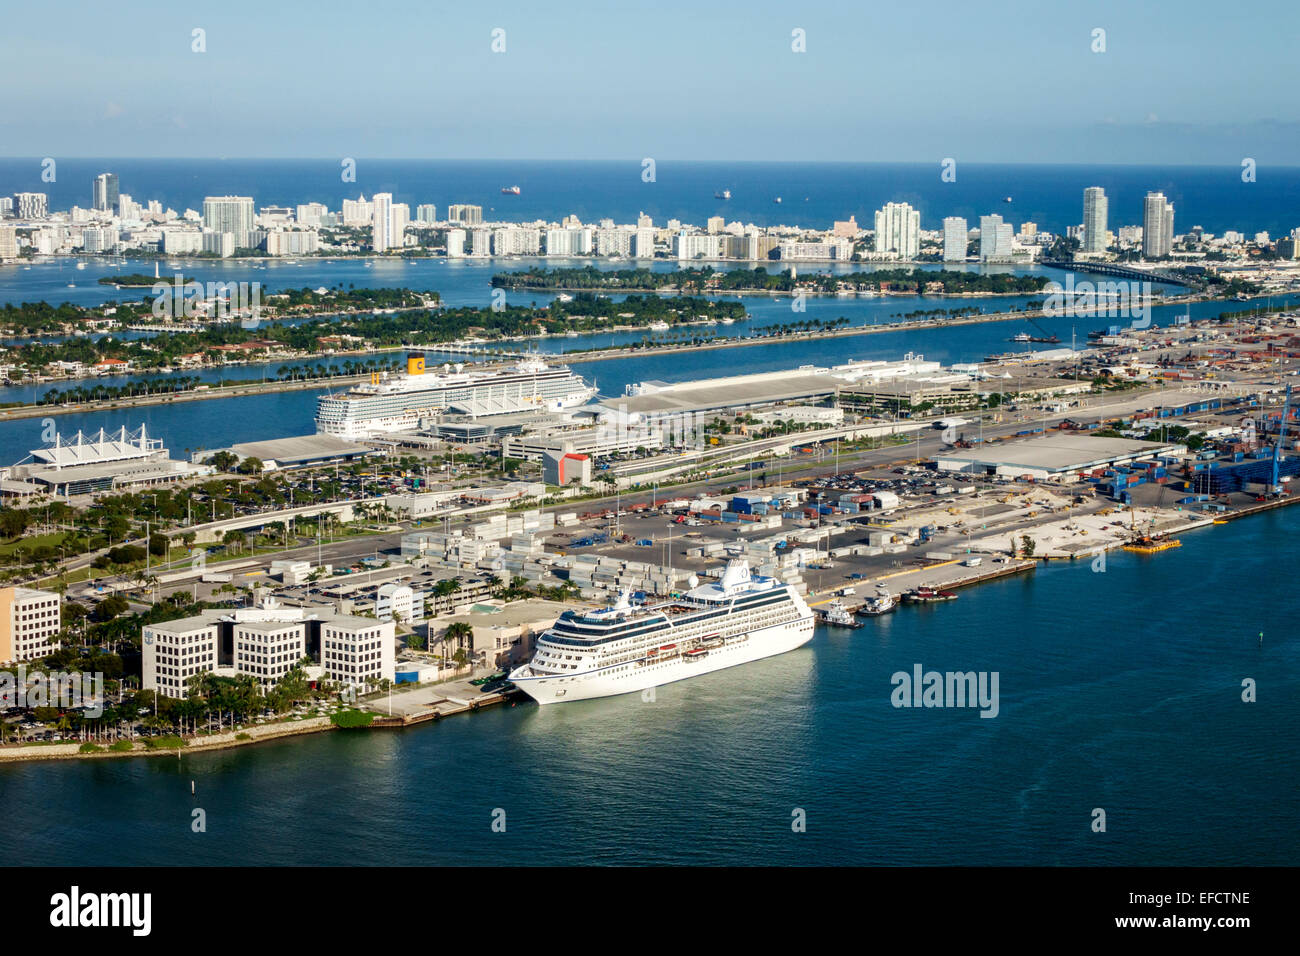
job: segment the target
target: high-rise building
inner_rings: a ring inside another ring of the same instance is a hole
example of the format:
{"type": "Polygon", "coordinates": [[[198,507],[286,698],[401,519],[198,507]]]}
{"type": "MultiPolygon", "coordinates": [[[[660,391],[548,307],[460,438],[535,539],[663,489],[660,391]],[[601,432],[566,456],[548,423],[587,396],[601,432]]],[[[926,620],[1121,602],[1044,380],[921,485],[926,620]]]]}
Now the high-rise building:
{"type": "Polygon", "coordinates": [[[58,593],[19,587],[0,587],[0,664],[39,659],[48,656],[58,647],[58,637],[61,627],[61,599],[58,593]]]}
{"type": "Polygon", "coordinates": [[[392,207],[392,224],[393,242],[399,247],[404,246],[404,237],[406,229],[411,220],[410,209],[409,205],[405,203],[394,203],[392,207]]]}
{"type": "Polygon", "coordinates": [[[46,193],[26,192],[19,192],[14,194],[15,217],[26,220],[46,218],[48,210],[47,197],[46,193]]]}
{"type": "Polygon", "coordinates": [[[845,221],[834,221],[832,227],[832,235],[836,237],[855,238],[860,230],[854,215],[851,215],[849,219],[845,221]]]}
{"type": "Polygon", "coordinates": [[[596,256],[621,256],[626,257],[631,256],[634,234],[632,230],[624,228],[599,228],[594,232],[596,256]]]}
{"type": "Polygon", "coordinates": [[[328,214],[328,209],[324,204],[313,202],[306,204],[299,204],[296,209],[295,220],[299,225],[307,227],[321,227],[323,218],[328,214]]]}
{"type": "Polygon", "coordinates": [[[946,217],[943,221],[943,261],[963,261],[967,258],[968,240],[968,227],[966,219],[962,217],[946,217]]]}
{"type": "Polygon", "coordinates": [[[594,230],[589,227],[549,229],[546,235],[546,256],[590,256],[593,250],[594,230]]]}
{"type": "Polygon", "coordinates": [[[18,249],[16,228],[12,226],[0,226],[0,261],[11,259],[16,259],[18,256],[18,249]]]}
{"type": "Polygon", "coordinates": [[[683,229],[673,240],[674,256],[679,259],[693,259],[697,258],[712,259],[720,258],[720,236],[688,232],[683,229]]]}
{"type": "Polygon", "coordinates": [[[115,252],[119,237],[117,228],[112,226],[95,227],[91,226],[85,228],[82,233],[83,249],[86,253],[98,253],[115,252]]]}
{"type": "Polygon", "coordinates": [[[708,233],[713,234],[721,233],[725,227],[725,218],[720,216],[708,217],[706,224],[706,229],[708,233]]]}
{"type": "Polygon", "coordinates": [[[117,174],[111,173],[101,173],[94,178],[92,188],[92,208],[101,211],[113,211],[117,209],[119,192],[119,183],[117,174]]]}
{"type": "Polygon", "coordinates": [[[980,217],[980,258],[984,261],[1007,260],[1011,258],[1014,233],[1012,225],[1003,221],[1001,215],[993,214],[980,217]]]}
{"type": "Polygon", "coordinates": [[[448,207],[448,221],[461,223],[467,225],[477,225],[482,223],[482,207],[477,205],[461,204],[453,204],[448,207]]]}
{"type": "Polygon", "coordinates": [[[913,259],[919,254],[920,240],[920,218],[919,211],[912,208],[910,204],[889,202],[875,214],[875,250],[879,253],[891,253],[902,259],[913,259]]]}
{"type": "Polygon", "coordinates": [[[448,258],[459,258],[464,256],[466,232],[462,229],[450,229],[446,235],[446,254],[448,258]]]}
{"type": "Polygon", "coordinates": [[[471,256],[486,257],[491,255],[491,230],[484,228],[472,230],[470,234],[471,246],[471,256]]]}
{"type": "Polygon", "coordinates": [[[205,230],[217,233],[228,233],[233,236],[236,247],[243,247],[248,241],[248,237],[254,226],[254,200],[250,197],[229,196],[205,197],[203,204],[203,226],[205,230]]]}
{"type": "Polygon", "coordinates": [[[365,199],[364,195],[360,195],[357,200],[342,200],[342,218],[344,227],[359,227],[371,225],[373,221],[373,204],[365,199]]]}
{"type": "Polygon", "coordinates": [[[436,212],[436,205],[432,204],[418,204],[416,211],[416,222],[423,224],[430,224],[437,221],[436,212]]]}
{"type": "Polygon", "coordinates": [[[309,255],[316,253],[319,248],[319,233],[313,229],[276,229],[268,232],[264,248],[268,254],[274,256],[286,256],[309,255]]]}
{"type": "Polygon", "coordinates": [[[12,197],[0,197],[0,217],[7,218],[13,215],[14,205],[12,197]]]}
{"type": "Polygon", "coordinates": [[[1106,251],[1108,234],[1108,199],[1102,187],[1093,186],[1085,189],[1083,196],[1083,232],[1082,251],[1089,253],[1101,253],[1106,251]]]}
{"type": "Polygon", "coordinates": [[[1143,240],[1143,257],[1148,258],[1161,258],[1170,255],[1172,248],[1174,221],[1174,207],[1161,192],[1149,192],[1145,198],[1144,207],[1143,240]]]}
{"type": "MultiPolygon", "coordinates": [[[[655,232],[653,228],[648,226],[639,226],[635,231],[632,248],[632,257],[640,259],[653,259],[655,250],[655,232]]],[[[649,219],[642,215],[641,219],[649,219]]]]}
{"type": "Polygon", "coordinates": [[[392,193],[376,193],[372,198],[372,249],[377,253],[383,252],[393,246],[392,193]]]}
{"type": "Polygon", "coordinates": [[[209,254],[213,254],[223,258],[233,257],[237,243],[234,235],[229,232],[218,232],[205,229],[202,235],[202,251],[209,254]]]}
{"type": "Polygon", "coordinates": [[[512,226],[495,230],[492,234],[492,251],[495,256],[512,255],[538,255],[540,251],[540,230],[534,228],[516,227],[512,226]]]}

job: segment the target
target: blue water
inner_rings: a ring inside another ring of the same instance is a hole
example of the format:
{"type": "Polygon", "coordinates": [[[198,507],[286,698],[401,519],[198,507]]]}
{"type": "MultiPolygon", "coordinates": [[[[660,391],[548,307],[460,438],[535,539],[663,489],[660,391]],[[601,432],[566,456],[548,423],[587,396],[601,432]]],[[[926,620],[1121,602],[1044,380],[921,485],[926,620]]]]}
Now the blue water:
{"type": "Polygon", "coordinates": [[[0,159],[0,195],[22,190],[48,192],[53,208],[90,207],[92,176],[108,170],[118,173],[121,190],[141,202],[156,198],[175,210],[201,209],[204,195],[252,195],[259,206],[321,202],[338,211],[343,199],[387,191],[399,202],[436,204],[441,215],[449,203],[482,204],[485,218],[557,221],[571,212],[592,223],[605,216],[626,224],[645,211],[661,226],[669,217],[701,225],[711,215],[763,225],[825,226],[853,215],[867,228],[874,226],[874,212],[888,201],[908,201],[921,211],[923,229],[938,229],[944,216],[959,215],[971,220],[994,211],[1018,224],[1027,220],[1056,233],[1082,221],[1082,190],[1096,184],[1108,191],[1111,227],[1142,222],[1142,198],[1148,190],[1162,190],[1175,206],[1177,232],[1198,224],[1215,234],[1234,228],[1250,234],[1264,229],[1276,236],[1295,227],[1294,199],[1300,192],[1300,168],[1261,166],[1256,183],[1242,183],[1238,158],[1216,167],[958,164],[956,182],[942,182],[939,164],[657,162],[655,182],[643,182],[640,157],[623,162],[358,160],[356,183],[341,182],[338,158],[299,160],[60,159],[57,183],[42,183],[40,158],[27,159],[0,159]],[[502,196],[501,186],[520,185],[521,196],[502,196]],[[713,198],[724,188],[733,192],[730,201],[713,198]]]}
{"type": "Polygon", "coordinates": [[[0,843],[0,863],[157,864],[877,864],[1198,865],[1295,864],[1300,843],[1300,644],[1289,624],[1300,611],[1296,590],[1265,585],[1300,558],[1300,512],[1291,509],[1187,534],[1182,549],[1150,558],[1112,553],[1105,574],[1092,573],[1089,562],[1047,565],[1026,576],[963,591],[958,601],[934,608],[904,608],[853,633],[820,631],[807,647],[782,656],[661,688],[652,704],[637,695],[543,708],[521,704],[401,732],[336,733],[217,754],[141,760],[0,767],[0,800],[15,838],[0,843]],[[986,720],[970,709],[894,709],[890,676],[920,663],[927,669],[999,672],[1001,714],[986,720]],[[208,833],[190,832],[194,807],[207,811],[208,833]],[[1244,678],[1257,681],[1258,703],[1240,701],[1244,678]],[[1090,832],[1093,809],[1107,812],[1107,833],[1090,832]],[[806,811],[807,833],[791,832],[793,808],[806,811]],[[506,833],[489,829],[497,808],[506,813],[506,833]]]}
{"type": "MultiPolygon", "coordinates": [[[[1024,348],[1006,341],[1016,330],[1032,328],[1025,322],[1010,321],[902,331],[891,331],[668,354],[651,354],[578,363],[572,367],[608,397],[622,395],[626,384],[648,380],[679,381],[797,367],[804,364],[830,365],[856,359],[897,359],[911,351],[946,364],[982,361],[987,355],[1024,348]]],[[[223,448],[236,443],[313,433],[316,401],[326,388],[64,415],[53,418],[62,433],[138,427],[142,422],[175,453],[190,450],[223,448]]],[[[988,309],[991,299],[858,299],[812,298],[800,318],[851,316],[855,325],[869,325],[873,316],[884,323],[889,318],[873,312],[883,303],[890,313],[918,308],[950,308],[967,301],[988,309]]],[[[41,445],[42,418],[0,422],[0,462],[14,463],[41,445]]],[[[644,332],[538,339],[518,346],[557,355],[566,349],[602,347],[650,337],[644,332]]],[[[789,300],[745,299],[753,319],[715,328],[719,335],[790,321],[789,300]]],[[[1056,334],[1067,346],[1074,334],[1082,347],[1088,329],[1105,326],[1108,320],[1060,317],[1036,320],[1038,327],[1056,334]]],[[[1151,310],[1155,326],[1167,326],[1188,310],[1194,320],[1237,308],[1237,303],[1209,302],[1183,307],[1158,307],[1151,310]]],[[[285,363],[277,362],[190,373],[209,381],[231,378],[251,381],[277,372],[285,363]]],[[[68,388],[77,382],[11,387],[0,390],[0,400],[30,401],[51,388],[68,388]]],[[[110,377],[102,380],[111,385],[130,377],[110,377]]]]}

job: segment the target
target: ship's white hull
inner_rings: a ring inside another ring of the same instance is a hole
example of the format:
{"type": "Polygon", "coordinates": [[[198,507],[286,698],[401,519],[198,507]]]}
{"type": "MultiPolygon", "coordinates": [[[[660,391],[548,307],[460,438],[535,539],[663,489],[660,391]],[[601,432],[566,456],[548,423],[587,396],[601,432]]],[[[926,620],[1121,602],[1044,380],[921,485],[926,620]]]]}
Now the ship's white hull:
{"type": "MultiPolygon", "coordinates": [[[[343,438],[356,440],[419,429],[421,418],[440,413],[444,408],[434,405],[424,408],[408,410],[399,414],[381,417],[345,418],[341,420],[328,419],[318,415],[315,421],[317,433],[334,435],[343,438]]],[[[593,387],[558,399],[522,405],[517,410],[542,410],[560,412],[587,404],[597,393],[593,387]]]]}
{"type": "Polygon", "coordinates": [[[814,622],[811,615],[750,633],[748,639],[710,649],[707,657],[691,661],[681,656],[634,668],[611,667],[570,675],[533,676],[528,665],[518,668],[510,678],[518,687],[542,704],[577,701],[632,693],[784,653],[806,644],[814,634],[814,622]]]}

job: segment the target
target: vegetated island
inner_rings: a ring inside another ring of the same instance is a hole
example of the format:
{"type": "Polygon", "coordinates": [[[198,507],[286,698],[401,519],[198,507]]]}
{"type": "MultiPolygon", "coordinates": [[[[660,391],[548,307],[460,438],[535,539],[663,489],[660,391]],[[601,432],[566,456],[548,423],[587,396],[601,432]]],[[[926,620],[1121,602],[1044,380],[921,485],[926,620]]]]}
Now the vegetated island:
{"type": "Polygon", "coordinates": [[[557,269],[535,267],[522,271],[499,273],[491,278],[492,286],[505,289],[547,291],[668,292],[705,294],[786,293],[835,294],[841,292],[864,292],[885,294],[942,295],[1014,295],[1041,293],[1047,281],[1040,276],[897,268],[837,275],[813,273],[791,275],[787,272],[773,274],[762,268],[721,271],[708,267],[656,272],[644,268],[606,271],[592,267],[557,269]]]}

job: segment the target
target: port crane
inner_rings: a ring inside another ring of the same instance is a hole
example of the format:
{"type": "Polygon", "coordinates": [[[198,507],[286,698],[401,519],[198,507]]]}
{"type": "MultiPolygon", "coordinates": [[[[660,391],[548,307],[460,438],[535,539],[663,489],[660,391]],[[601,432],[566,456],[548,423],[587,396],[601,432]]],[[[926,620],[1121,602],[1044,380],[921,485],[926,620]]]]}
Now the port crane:
{"type": "Polygon", "coordinates": [[[1273,448],[1270,493],[1276,496],[1281,494],[1282,490],[1279,481],[1279,467],[1282,447],[1285,437],[1291,401],[1291,387],[1289,383],[1286,388],[1284,403],[1279,424],[1279,432],[1273,448]]]}

